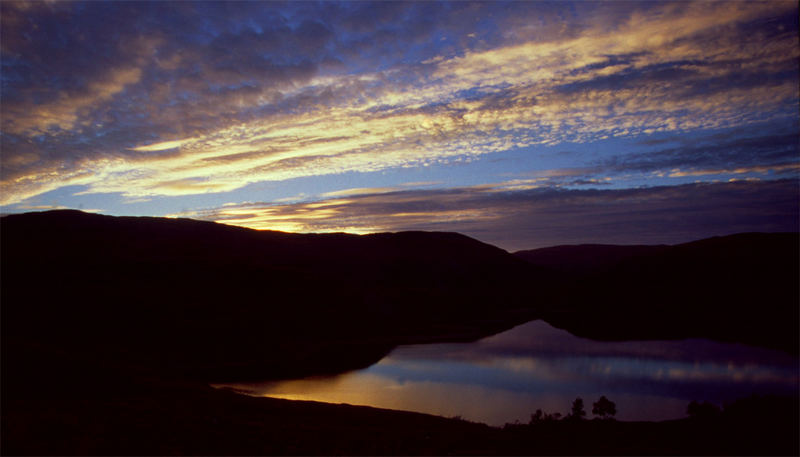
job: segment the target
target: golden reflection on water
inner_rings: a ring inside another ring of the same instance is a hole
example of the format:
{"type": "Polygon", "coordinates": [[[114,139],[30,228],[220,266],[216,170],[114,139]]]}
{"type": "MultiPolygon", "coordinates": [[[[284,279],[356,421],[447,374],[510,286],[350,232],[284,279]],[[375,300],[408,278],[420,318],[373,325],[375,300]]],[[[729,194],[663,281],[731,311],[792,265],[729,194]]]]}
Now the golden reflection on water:
{"type": "MultiPolygon", "coordinates": [[[[539,408],[549,412],[566,412],[575,396],[568,393],[518,392],[478,385],[428,381],[399,381],[390,377],[368,373],[353,373],[331,378],[318,378],[271,383],[238,385],[232,387],[248,390],[252,395],[293,400],[316,401],[337,404],[363,405],[381,408],[412,411],[448,417],[458,417],[497,426],[517,420],[527,422],[534,411],[539,408]]],[[[628,409],[626,416],[633,418],[648,417],[652,412],[653,399],[648,396],[624,394],[612,398],[619,404],[621,400],[627,405],[638,405],[634,410],[628,409]]],[[[658,409],[668,418],[682,415],[686,407],[686,401],[674,399],[659,399],[658,409]]]]}
{"type": "Polygon", "coordinates": [[[424,345],[400,347],[378,363],[366,369],[335,376],[276,382],[216,385],[243,390],[255,396],[359,405],[420,412],[448,417],[456,416],[497,426],[517,420],[527,422],[536,409],[565,414],[576,396],[583,397],[589,414],[592,402],[604,394],[617,404],[618,418],[624,420],[662,420],[684,417],[688,402],[694,399],[718,401],[741,398],[760,390],[764,393],[794,393],[798,387],[797,358],[773,351],[701,340],[603,343],[580,339],[538,320],[474,343],[424,345]]]}

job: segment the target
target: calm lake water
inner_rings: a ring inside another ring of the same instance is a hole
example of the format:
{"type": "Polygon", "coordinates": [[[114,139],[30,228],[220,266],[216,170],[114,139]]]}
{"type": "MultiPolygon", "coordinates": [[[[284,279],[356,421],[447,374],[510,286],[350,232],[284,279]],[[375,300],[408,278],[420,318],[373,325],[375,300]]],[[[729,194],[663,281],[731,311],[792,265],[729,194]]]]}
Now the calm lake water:
{"type": "Polygon", "coordinates": [[[454,416],[498,426],[517,420],[527,422],[537,407],[549,412],[567,413],[576,397],[583,397],[589,418],[592,404],[603,394],[616,403],[618,420],[661,420],[685,417],[687,404],[692,400],[710,401],[718,405],[753,394],[796,395],[799,387],[798,358],[781,352],[735,344],[728,344],[699,339],[674,341],[600,342],[579,338],[541,321],[532,321],[502,333],[471,343],[402,346],[369,368],[336,376],[267,383],[225,384],[260,396],[350,404],[422,412],[450,417],[454,416]]]}

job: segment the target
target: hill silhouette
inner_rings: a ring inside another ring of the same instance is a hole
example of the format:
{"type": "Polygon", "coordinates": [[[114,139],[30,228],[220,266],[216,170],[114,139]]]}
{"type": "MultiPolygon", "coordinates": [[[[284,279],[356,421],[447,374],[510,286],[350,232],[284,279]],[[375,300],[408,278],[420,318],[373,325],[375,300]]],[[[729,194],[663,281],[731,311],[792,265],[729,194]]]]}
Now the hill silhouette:
{"type": "Polygon", "coordinates": [[[514,253],[534,265],[564,273],[563,296],[557,307],[543,314],[543,318],[553,325],[564,328],[577,335],[599,339],[647,339],[701,337],[766,346],[797,354],[800,343],[798,332],[800,293],[800,237],[793,233],[746,233],[696,241],[672,246],[619,246],[597,245],[563,246],[514,253]]]}
{"type": "Polygon", "coordinates": [[[248,454],[271,453],[530,453],[532,442],[478,424],[370,409],[247,398],[207,387],[210,382],[277,379],[341,372],[373,364],[398,344],[473,340],[540,317],[579,335],[604,339],[708,337],[797,351],[798,238],[796,234],[745,234],[665,247],[592,247],[560,248],[565,255],[515,255],[457,233],[408,232],[367,235],[305,234],[259,231],[194,220],[105,216],[72,211],[52,211],[0,217],[0,363],[3,454],[158,454],[191,453],[248,454]],[[364,427],[369,427],[372,438],[365,440],[364,427]]]}
{"type": "MultiPolygon", "coordinates": [[[[459,234],[412,232],[361,236],[342,234],[308,235],[252,230],[195,220],[104,216],[68,210],[4,216],[0,221],[0,301],[3,453],[46,454],[171,453],[168,442],[181,439],[180,449],[197,449],[186,443],[214,426],[194,420],[192,411],[209,407],[221,414],[229,396],[208,387],[208,382],[277,379],[340,372],[371,365],[398,344],[442,340],[473,340],[532,318],[514,289],[532,273],[528,265],[497,248],[459,234]],[[173,421],[186,421],[180,438],[167,436],[178,431],[173,421]],[[163,434],[141,424],[164,427],[163,434]],[[111,437],[106,441],[95,436],[100,433],[111,437]]],[[[242,449],[247,454],[266,449],[284,453],[291,449],[280,445],[261,447],[238,446],[242,432],[217,437],[217,453],[242,449]]],[[[285,430],[276,421],[264,425],[285,430]]],[[[295,423],[305,417],[298,411],[295,423]]]]}
{"type": "Polygon", "coordinates": [[[113,217],[66,210],[5,216],[1,220],[3,342],[20,349],[3,356],[8,361],[29,350],[44,354],[64,351],[112,364],[144,366],[187,379],[211,381],[282,378],[343,371],[372,364],[398,344],[445,340],[473,340],[534,318],[542,318],[577,335],[602,339],[638,339],[704,337],[773,347],[797,353],[799,240],[797,234],[742,234],[671,246],[585,246],[557,247],[512,254],[457,233],[407,232],[368,235],[332,234],[298,234],[254,230],[195,220],[140,217],[113,217]]]}
{"type": "Polygon", "coordinates": [[[5,216],[2,221],[3,336],[27,347],[67,347],[113,361],[122,353],[130,359],[124,363],[144,363],[185,376],[214,380],[287,377],[338,371],[374,363],[399,342],[424,342],[445,335],[451,339],[473,339],[508,327],[531,316],[519,316],[521,303],[515,290],[522,280],[534,276],[526,264],[499,249],[455,233],[404,232],[361,236],[345,234],[296,234],[252,230],[207,222],[182,219],[111,217],[69,210],[5,216]]]}
{"type": "Polygon", "coordinates": [[[514,255],[533,265],[576,276],[607,270],[617,265],[621,262],[629,259],[657,253],[669,249],[668,245],[632,245],[628,246],[596,244],[585,244],[581,245],[565,245],[513,252],[514,255]]]}

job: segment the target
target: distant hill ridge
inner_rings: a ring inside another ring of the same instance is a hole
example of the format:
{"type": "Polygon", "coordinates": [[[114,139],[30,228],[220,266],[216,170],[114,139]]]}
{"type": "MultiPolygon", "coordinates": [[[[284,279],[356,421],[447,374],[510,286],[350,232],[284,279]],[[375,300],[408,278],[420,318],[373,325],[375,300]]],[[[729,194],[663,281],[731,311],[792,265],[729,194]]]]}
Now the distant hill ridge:
{"type": "Polygon", "coordinates": [[[183,374],[211,379],[288,377],[347,369],[375,362],[396,344],[441,339],[471,339],[503,329],[532,317],[515,289],[534,269],[502,250],[457,233],[408,232],[367,235],[333,234],[299,234],[254,230],[195,220],[140,217],[115,217],[71,211],[50,211],[6,216],[0,220],[4,336],[40,348],[44,343],[75,345],[76,350],[106,351],[102,359],[122,350],[130,359],[151,361],[161,368],[174,367],[183,374]]]}
{"type": "Polygon", "coordinates": [[[58,351],[87,363],[147,366],[170,375],[210,381],[279,378],[338,372],[374,363],[397,344],[476,339],[534,318],[542,318],[577,335],[601,339],[655,339],[703,337],[767,346],[797,353],[798,234],[741,234],[670,246],[560,246],[512,254],[455,232],[404,232],[367,235],[335,234],[298,234],[255,230],[202,221],[145,217],[115,217],[72,211],[50,211],[0,217],[2,333],[4,352],[4,365],[10,366],[15,358],[45,357],[47,350],[58,351]]]}
{"type": "Polygon", "coordinates": [[[797,327],[800,319],[800,236],[796,233],[743,233],[706,239],[670,246],[626,246],[592,245],[561,246],[514,253],[537,267],[558,271],[570,278],[564,302],[543,316],[551,324],[565,328],[576,334],[601,339],[643,339],[659,335],[677,338],[702,336],[727,341],[735,341],[777,348],[796,354],[800,346],[797,327]]]}
{"type": "Polygon", "coordinates": [[[624,260],[665,250],[668,245],[618,245],[596,244],[582,244],[580,245],[564,245],[514,252],[513,254],[531,264],[567,273],[586,273],[611,267],[624,260]]]}
{"type": "Polygon", "coordinates": [[[751,232],[720,236],[673,245],[619,245],[597,244],[563,245],[527,250],[515,251],[514,255],[533,265],[567,273],[589,273],[608,269],[633,259],[665,255],[673,255],[677,252],[692,252],[706,257],[716,255],[725,257],[738,256],[783,256],[784,260],[800,262],[800,251],[794,251],[793,247],[798,245],[800,234],[794,233],[768,233],[751,232]],[[754,250],[759,252],[746,253],[754,250]]]}
{"type": "MultiPolygon", "coordinates": [[[[474,340],[538,317],[580,336],[608,340],[704,337],[776,348],[798,354],[798,234],[749,234],[721,237],[673,246],[566,246],[512,254],[457,233],[407,232],[366,235],[332,234],[297,234],[255,230],[185,219],[104,216],[73,211],[53,211],[0,217],[0,351],[3,448],[11,453],[64,454],[175,453],[176,449],[297,451],[290,442],[316,430],[337,430],[320,413],[344,423],[351,440],[379,420],[399,421],[412,429],[421,423],[417,439],[429,453],[430,426],[453,427],[451,437],[483,433],[479,425],[347,407],[312,405],[251,399],[209,389],[208,382],[265,380],[340,373],[375,363],[399,344],[474,340]]],[[[330,431],[335,443],[343,432],[330,431]]]]}
{"type": "MultiPolygon", "coordinates": [[[[37,241],[53,247],[60,242],[59,238],[82,239],[104,245],[114,253],[141,256],[145,253],[130,248],[145,248],[148,255],[185,254],[179,247],[197,243],[197,247],[212,250],[224,247],[226,255],[252,255],[265,253],[257,249],[267,249],[272,256],[289,254],[299,258],[318,256],[333,257],[340,254],[366,259],[389,256],[402,257],[419,257],[447,261],[446,257],[464,260],[478,256],[486,260],[490,257],[514,264],[501,249],[454,232],[406,232],[357,235],[342,233],[306,234],[264,230],[257,230],[205,221],[151,217],[118,217],[86,213],[75,210],[55,210],[43,212],[9,215],[2,218],[6,230],[23,230],[26,237],[54,235],[54,238],[42,238],[37,241]],[[368,249],[378,245],[386,250],[378,251],[368,249]]],[[[19,236],[16,232],[9,236],[19,236]]]]}

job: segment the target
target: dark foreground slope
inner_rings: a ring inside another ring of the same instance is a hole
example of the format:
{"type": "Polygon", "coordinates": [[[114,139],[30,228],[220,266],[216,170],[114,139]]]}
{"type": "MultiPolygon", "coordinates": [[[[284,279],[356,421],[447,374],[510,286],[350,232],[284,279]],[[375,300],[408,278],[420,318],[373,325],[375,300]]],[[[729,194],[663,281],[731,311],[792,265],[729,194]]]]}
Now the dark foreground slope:
{"type": "Polygon", "coordinates": [[[137,388],[116,388],[101,395],[75,396],[57,396],[50,393],[30,399],[26,408],[3,422],[3,455],[321,455],[797,455],[799,450],[797,399],[766,397],[741,400],[714,417],[661,422],[572,421],[566,420],[492,428],[485,425],[415,413],[354,406],[250,397],[196,386],[134,380],[137,388]]]}
{"type": "Polygon", "coordinates": [[[560,272],[564,281],[557,307],[544,313],[543,318],[553,325],[566,329],[579,336],[609,340],[703,337],[770,347],[797,354],[800,344],[798,334],[800,319],[800,235],[791,233],[776,234],[751,233],[712,238],[673,246],[619,246],[597,245],[563,246],[514,253],[537,267],[560,272]]]}
{"type": "Polygon", "coordinates": [[[257,231],[200,221],[100,216],[71,210],[6,216],[2,220],[2,330],[5,356],[12,360],[32,350],[41,353],[69,352],[94,363],[149,366],[182,378],[209,381],[276,378],[341,371],[374,363],[396,344],[425,341],[438,338],[473,339],[527,320],[516,287],[524,278],[536,276],[526,264],[502,250],[458,234],[414,232],[360,236],[343,234],[307,235],[257,231]]]}
{"type": "MultiPolygon", "coordinates": [[[[621,315],[619,303],[632,307],[642,301],[614,300],[619,291],[601,281],[629,282],[612,276],[576,280],[569,274],[532,265],[501,250],[458,234],[416,232],[359,236],[341,234],[303,235],[256,231],[199,221],[109,217],[66,211],[6,216],[0,219],[0,401],[2,454],[460,454],[595,453],[698,453],[698,449],[727,454],[766,449],[768,453],[796,453],[792,419],[796,402],[790,404],[789,413],[731,422],[660,424],[574,425],[558,423],[556,431],[539,428],[502,430],[455,420],[366,408],[251,398],[209,388],[206,383],[292,377],[344,371],[375,362],[397,344],[442,340],[470,340],[543,315],[570,329],[603,337],[649,336],[642,329],[655,328],[646,313],[621,315]],[[617,315],[628,324],[598,332],[585,316],[600,321],[617,315]],[[718,441],[733,431],[740,441],[718,441]],[[711,447],[697,447],[696,438],[711,447]]],[[[686,306],[672,308],[678,327],[663,329],[671,335],[714,335],[708,328],[685,326],[695,309],[686,306]]],[[[630,298],[660,282],[637,266],[614,271],[635,279],[630,298]]],[[[673,260],[681,269],[698,258],[691,252],[673,260]]],[[[724,272],[742,266],[737,257],[721,263],[724,272]]],[[[721,325],[723,338],[750,338],[721,325]]],[[[768,319],[787,318],[780,307],[768,319]]],[[[737,314],[722,313],[717,324],[737,314]]]]}
{"type": "Polygon", "coordinates": [[[531,318],[514,287],[535,272],[509,253],[458,234],[415,232],[358,236],[341,234],[313,235],[262,232],[200,221],[151,218],[120,218],[69,211],[9,215],[0,219],[0,298],[2,454],[224,454],[370,452],[391,452],[393,442],[405,442],[407,433],[416,436],[403,452],[429,452],[423,439],[426,428],[460,429],[463,424],[415,415],[297,406],[284,402],[267,402],[210,389],[208,382],[280,378],[347,371],[376,362],[397,344],[441,340],[468,340],[494,333],[531,318]],[[377,434],[366,438],[358,432],[364,422],[372,422],[377,434]],[[406,424],[392,432],[396,420],[406,424]]]}

